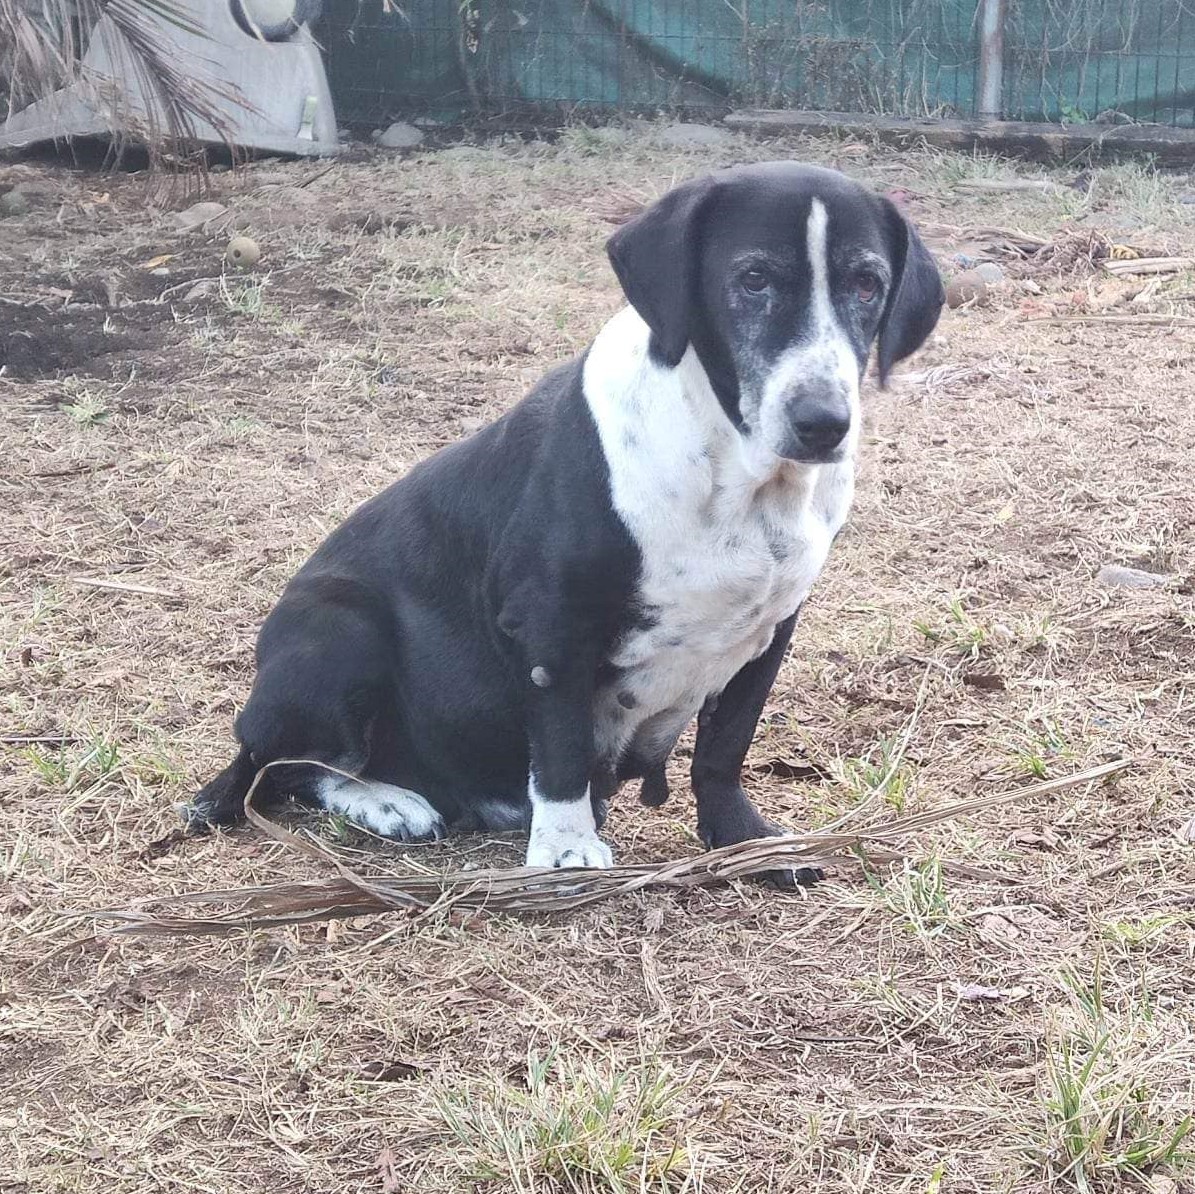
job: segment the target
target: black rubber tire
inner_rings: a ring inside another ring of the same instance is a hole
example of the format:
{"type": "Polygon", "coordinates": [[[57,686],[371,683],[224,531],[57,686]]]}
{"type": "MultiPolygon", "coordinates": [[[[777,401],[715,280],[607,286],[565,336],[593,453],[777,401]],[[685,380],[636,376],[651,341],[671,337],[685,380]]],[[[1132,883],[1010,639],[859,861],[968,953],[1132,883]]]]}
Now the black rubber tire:
{"type": "MultiPolygon", "coordinates": [[[[231,11],[239,26],[250,36],[272,42],[281,42],[293,37],[301,25],[313,23],[322,14],[322,0],[291,0],[290,12],[285,15],[279,11],[269,15],[254,11],[254,0],[230,0],[231,11]]],[[[285,10],[288,5],[284,3],[275,7],[285,10]]]]}

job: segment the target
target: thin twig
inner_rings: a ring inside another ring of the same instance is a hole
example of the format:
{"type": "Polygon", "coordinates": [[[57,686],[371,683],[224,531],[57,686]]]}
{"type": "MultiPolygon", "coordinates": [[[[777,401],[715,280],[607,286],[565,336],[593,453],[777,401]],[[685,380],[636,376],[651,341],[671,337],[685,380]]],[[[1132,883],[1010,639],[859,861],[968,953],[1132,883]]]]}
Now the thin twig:
{"type": "Polygon", "coordinates": [[[181,594],[153,587],[97,578],[81,577],[74,577],[74,583],[89,587],[126,593],[156,596],[173,599],[179,599],[181,594]]]}
{"type": "Polygon", "coordinates": [[[64,734],[58,735],[6,735],[0,735],[0,744],[20,746],[31,745],[75,745],[83,740],[76,737],[64,734]]]}
{"type": "Polygon", "coordinates": [[[1150,326],[1191,327],[1195,326],[1195,318],[1182,316],[1171,316],[1159,313],[1145,313],[1133,315],[1121,314],[1058,316],[1035,316],[1028,318],[1025,322],[1056,324],[1108,324],[1150,326]]]}

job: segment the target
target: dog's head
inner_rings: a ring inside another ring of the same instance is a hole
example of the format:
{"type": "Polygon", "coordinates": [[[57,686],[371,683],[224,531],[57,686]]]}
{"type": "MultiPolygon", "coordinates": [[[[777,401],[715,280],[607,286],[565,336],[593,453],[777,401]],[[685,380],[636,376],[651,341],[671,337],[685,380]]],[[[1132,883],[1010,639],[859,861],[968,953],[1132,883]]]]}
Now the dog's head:
{"type": "Polygon", "coordinates": [[[627,298],[651,330],[653,357],[671,367],[679,364],[691,344],[727,416],[744,436],[758,441],[777,456],[808,463],[832,462],[843,457],[859,423],[859,385],[874,342],[881,385],[895,362],[913,353],[934,330],[944,299],[943,284],[930,254],[895,206],[833,171],[788,161],[729,169],[679,186],[615,233],[608,243],[609,256],[627,298]]]}

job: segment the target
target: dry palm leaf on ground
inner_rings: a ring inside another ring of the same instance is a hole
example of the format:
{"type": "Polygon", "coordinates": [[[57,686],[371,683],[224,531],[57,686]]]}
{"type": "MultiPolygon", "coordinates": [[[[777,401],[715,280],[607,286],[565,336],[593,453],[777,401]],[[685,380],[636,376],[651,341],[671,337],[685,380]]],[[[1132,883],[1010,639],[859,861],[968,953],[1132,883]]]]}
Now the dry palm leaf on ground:
{"type": "MultiPolygon", "coordinates": [[[[789,868],[852,864],[864,867],[901,861],[907,857],[906,840],[933,825],[981,810],[1099,781],[1127,768],[1132,760],[1118,759],[1066,777],[1040,782],[1004,793],[953,803],[933,810],[851,830],[841,823],[813,832],[743,842],[687,858],[651,865],[616,866],[605,870],[509,868],[436,875],[406,870],[367,876],[346,866],[330,847],[278,825],[252,807],[253,787],[246,796],[247,818],[279,842],[331,865],[338,875],[325,880],[206,891],[144,901],[129,909],[107,909],[90,914],[99,921],[113,924],[117,932],[177,935],[219,934],[283,924],[317,921],[396,910],[417,914],[442,913],[451,908],[510,914],[562,912],[648,888],[686,889],[716,884],[789,868]],[[172,910],[223,904],[220,911],[187,914],[172,910]]],[[[963,876],[1003,879],[1011,877],[954,862],[946,865],[963,876]]],[[[279,765],[300,760],[278,760],[279,765]]]]}

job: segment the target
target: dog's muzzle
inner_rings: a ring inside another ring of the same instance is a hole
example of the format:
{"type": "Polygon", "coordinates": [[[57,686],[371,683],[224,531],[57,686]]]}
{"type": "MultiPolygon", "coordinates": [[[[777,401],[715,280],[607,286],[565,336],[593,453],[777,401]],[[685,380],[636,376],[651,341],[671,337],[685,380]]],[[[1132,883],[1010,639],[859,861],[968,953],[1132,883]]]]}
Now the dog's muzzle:
{"type": "Polygon", "coordinates": [[[841,386],[834,383],[813,386],[802,386],[786,402],[787,432],[779,454],[791,460],[803,463],[832,463],[842,459],[852,420],[851,405],[841,386]]]}

